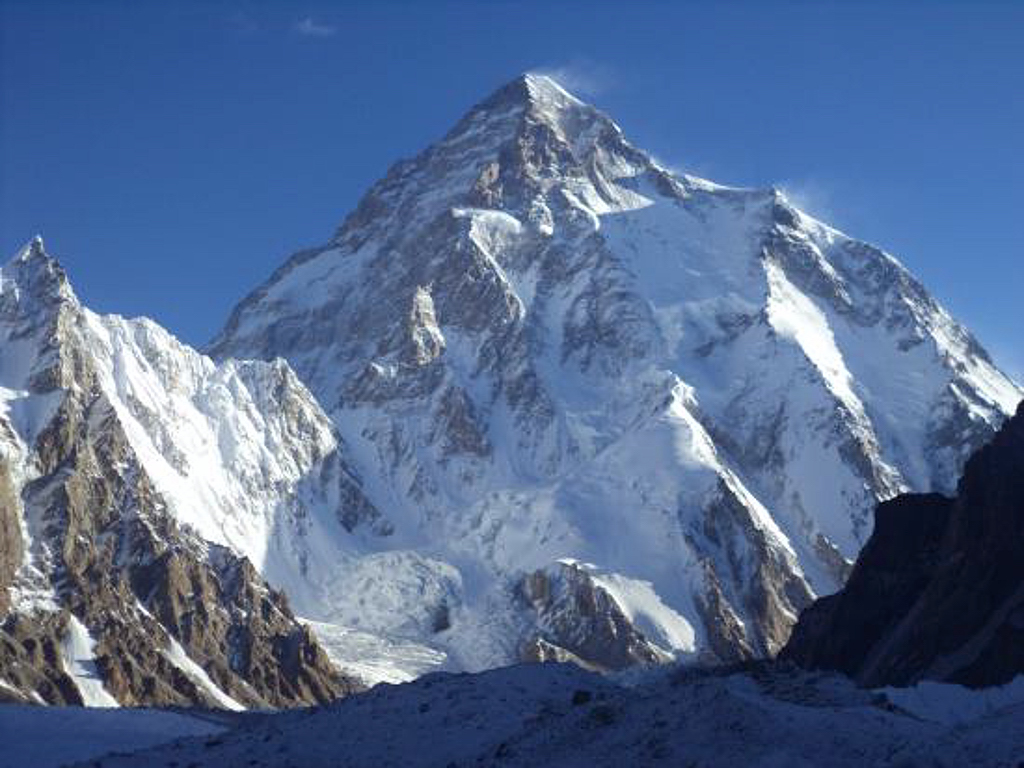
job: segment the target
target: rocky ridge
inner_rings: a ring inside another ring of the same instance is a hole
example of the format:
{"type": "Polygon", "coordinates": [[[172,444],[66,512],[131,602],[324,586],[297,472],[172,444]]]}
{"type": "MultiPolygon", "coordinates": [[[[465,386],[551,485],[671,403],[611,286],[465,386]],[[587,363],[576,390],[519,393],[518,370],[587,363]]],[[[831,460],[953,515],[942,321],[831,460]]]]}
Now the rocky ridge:
{"type": "MultiPolygon", "coordinates": [[[[283,364],[236,364],[217,368],[148,321],[98,316],[80,305],[62,270],[36,239],[0,271],[0,696],[7,700],[56,704],[275,707],[328,701],[359,687],[332,665],[313,634],[294,617],[284,594],[270,587],[246,556],[202,535],[190,521],[230,506],[190,508],[172,490],[154,453],[176,469],[181,483],[194,490],[202,484],[188,481],[188,464],[200,467],[210,454],[182,448],[189,423],[174,419],[200,379],[213,390],[233,406],[210,410],[223,420],[265,385],[274,396],[260,398],[262,423],[291,419],[295,428],[330,430],[297,410],[295,399],[309,397],[283,364]],[[147,376],[132,375],[135,366],[147,376]]],[[[317,452],[319,446],[294,442],[300,451],[317,452]]],[[[228,423],[219,424],[221,441],[228,439],[228,423]]],[[[220,487],[220,498],[230,497],[230,488],[220,487]]],[[[279,445],[278,460],[288,455],[279,445]]]]}
{"type": "Polygon", "coordinates": [[[1005,684],[1024,671],[1024,402],[992,440],[970,457],[953,498],[935,494],[902,495],[877,506],[875,528],[843,590],[819,600],[802,614],[781,656],[808,668],[840,670],[865,686],[908,685],[929,678],[980,687],[1005,684]]]}

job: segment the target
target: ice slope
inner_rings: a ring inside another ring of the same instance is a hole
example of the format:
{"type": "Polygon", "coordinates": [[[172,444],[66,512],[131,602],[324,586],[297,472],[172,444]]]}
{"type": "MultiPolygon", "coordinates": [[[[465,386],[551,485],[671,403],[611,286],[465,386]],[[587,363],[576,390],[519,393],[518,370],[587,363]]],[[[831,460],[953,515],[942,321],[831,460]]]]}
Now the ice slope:
{"type": "Polygon", "coordinates": [[[364,550],[337,568],[337,588],[323,608],[333,621],[443,650],[451,666],[475,669],[513,660],[539,623],[519,599],[523,575],[566,559],[591,564],[614,604],[634,618],[641,615],[618,584],[647,585],[644,633],[680,657],[733,658],[772,652],[784,641],[796,613],[812,596],[836,589],[868,534],[874,503],[909,488],[947,490],[966,456],[989,437],[1023,393],[895,258],[801,213],[776,190],[735,189],[668,171],[627,141],[612,120],[545,77],[527,74],[472,109],[444,138],[411,160],[400,161],[372,188],[326,245],[296,254],[238,306],[210,350],[215,358],[284,356],[329,413],[367,496],[388,522],[388,536],[364,536],[364,550]]]}
{"type": "Polygon", "coordinates": [[[233,711],[238,711],[246,709],[243,705],[225,693],[211,680],[205,670],[190,658],[178,642],[171,637],[169,647],[165,654],[169,660],[208,693],[215,702],[222,708],[233,711]]]}
{"type": "Polygon", "coordinates": [[[97,671],[93,652],[94,642],[87,629],[73,614],[69,619],[67,633],[61,648],[63,664],[81,694],[84,705],[90,707],[116,707],[119,703],[105,689],[97,671]]]}

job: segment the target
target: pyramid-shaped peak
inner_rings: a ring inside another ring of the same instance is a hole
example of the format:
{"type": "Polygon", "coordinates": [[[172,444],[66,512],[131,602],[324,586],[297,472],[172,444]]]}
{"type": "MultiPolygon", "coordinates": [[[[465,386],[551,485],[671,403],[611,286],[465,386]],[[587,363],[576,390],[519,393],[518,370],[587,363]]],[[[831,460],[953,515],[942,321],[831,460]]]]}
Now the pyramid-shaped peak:
{"type": "Polygon", "coordinates": [[[572,94],[555,79],[548,75],[537,73],[525,73],[521,77],[530,97],[534,102],[563,103],[575,105],[583,105],[582,101],[572,94]]]}
{"type": "Polygon", "coordinates": [[[565,89],[554,77],[529,71],[518,76],[498,89],[480,104],[477,108],[488,112],[498,109],[517,108],[537,116],[554,116],[561,112],[582,108],[594,109],[565,89]]]}
{"type": "Polygon", "coordinates": [[[554,77],[529,71],[508,82],[472,108],[454,127],[445,138],[460,145],[467,141],[479,147],[489,144],[491,149],[497,143],[515,135],[525,126],[540,124],[548,126],[561,141],[574,146],[578,137],[585,135],[595,136],[594,126],[601,126],[622,133],[609,116],[593,106],[581,100],[567,90],[554,77]]]}
{"type": "Polygon", "coordinates": [[[38,259],[50,259],[45,251],[44,242],[42,236],[37,234],[24,246],[19,251],[14,260],[23,263],[38,259]]]}
{"type": "Polygon", "coordinates": [[[78,301],[63,269],[59,262],[48,254],[45,249],[43,239],[40,235],[36,235],[5,265],[0,270],[0,293],[15,289],[18,293],[61,300],[78,301]]]}

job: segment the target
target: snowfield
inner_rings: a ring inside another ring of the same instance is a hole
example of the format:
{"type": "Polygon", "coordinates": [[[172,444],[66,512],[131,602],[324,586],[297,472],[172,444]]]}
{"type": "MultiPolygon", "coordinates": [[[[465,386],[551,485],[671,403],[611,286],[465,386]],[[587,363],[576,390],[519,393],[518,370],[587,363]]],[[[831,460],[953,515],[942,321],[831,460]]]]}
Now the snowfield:
{"type": "MultiPolygon", "coordinates": [[[[326,707],[267,716],[243,716],[236,727],[209,737],[218,726],[168,713],[75,711],[77,731],[65,727],[35,742],[40,766],[54,765],[71,754],[88,766],[104,747],[79,735],[97,731],[100,723],[112,729],[105,746],[122,754],[101,758],[102,768],[162,768],[171,766],[337,768],[434,767],[484,765],[519,766],[807,766],[1015,766],[1024,752],[1024,677],[1001,689],[973,691],[956,686],[932,684],[905,690],[865,691],[841,677],[810,674],[767,664],[732,672],[675,668],[617,678],[604,678],[569,665],[541,664],[506,668],[473,675],[432,674],[401,686],[383,685],[326,707]],[[144,737],[167,741],[190,735],[201,734],[130,754],[144,737]]],[[[41,734],[46,723],[52,728],[67,711],[18,709],[0,711],[0,727],[41,734]]]]}
{"type": "Polygon", "coordinates": [[[73,707],[34,707],[15,705],[0,706],[0,768],[56,768],[80,761],[89,760],[111,752],[129,753],[179,738],[211,735],[225,731],[231,723],[219,713],[192,713],[130,708],[114,709],[101,709],[73,707]]]}

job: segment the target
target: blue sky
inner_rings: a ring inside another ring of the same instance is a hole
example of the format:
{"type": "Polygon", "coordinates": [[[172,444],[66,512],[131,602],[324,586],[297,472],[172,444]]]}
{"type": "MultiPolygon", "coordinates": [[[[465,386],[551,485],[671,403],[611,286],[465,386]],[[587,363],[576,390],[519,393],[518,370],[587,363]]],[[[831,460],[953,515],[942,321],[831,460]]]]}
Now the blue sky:
{"type": "Polygon", "coordinates": [[[0,251],[5,259],[36,232],[65,264],[80,295],[97,310],[150,315],[188,342],[201,346],[219,329],[233,304],[295,250],[324,242],[365,190],[398,158],[412,155],[444,133],[468,107],[523,70],[547,70],[612,115],[634,142],[674,167],[730,184],[782,187],[810,212],[899,256],[1018,378],[1024,373],[1024,2],[705,3],[617,2],[90,3],[0,0],[0,251]]]}

